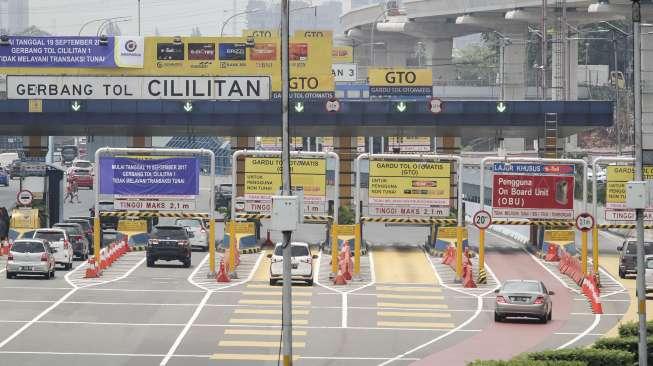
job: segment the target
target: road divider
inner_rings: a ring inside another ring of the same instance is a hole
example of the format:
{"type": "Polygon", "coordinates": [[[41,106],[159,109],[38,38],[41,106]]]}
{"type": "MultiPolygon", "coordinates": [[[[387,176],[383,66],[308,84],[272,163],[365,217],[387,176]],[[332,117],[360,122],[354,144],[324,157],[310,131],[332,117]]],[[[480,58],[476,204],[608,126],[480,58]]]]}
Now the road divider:
{"type": "Polygon", "coordinates": [[[87,262],[87,269],[85,274],[85,278],[97,278],[101,276],[103,271],[109,267],[122,256],[130,251],[130,249],[126,241],[123,240],[118,243],[112,243],[108,246],[100,250],[100,261],[98,266],[94,257],[89,258],[87,262]]]}

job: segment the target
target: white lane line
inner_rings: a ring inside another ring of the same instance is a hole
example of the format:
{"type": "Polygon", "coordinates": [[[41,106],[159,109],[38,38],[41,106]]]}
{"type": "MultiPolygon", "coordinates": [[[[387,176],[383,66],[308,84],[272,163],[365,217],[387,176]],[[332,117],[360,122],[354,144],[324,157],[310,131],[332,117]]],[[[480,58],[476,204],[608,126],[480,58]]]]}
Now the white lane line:
{"type": "Polygon", "coordinates": [[[347,291],[345,292],[348,293],[353,293],[357,291],[361,290],[374,285],[376,284],[376,281],[374,269],[374,264],[373,255],[371,250],[368,250],[369,269],[370,269],[371,282],[363,286],[347,291]]]}
{"type": "MultiPolygon", "coordinates": [[[[601,302],[630,302],[630,299],[601,299],[601,302]]],[[[583,301],[587,302],[589,300],[586,298],[574,298],[574,301],[583,301]]]]}
{"type": "Polygon", "coordinates": [[[197,266],[191,273],[192,274],[188,277],[188,281],[193,285],[205,291],[209,291],[210,290],[194,281],[194,277],[197,273],[204,265],[208,260],[210,257],[210,253],[205,255],[205,256],[197,266]]]}
{"type": "Polygon", "coordinates": [[[4,300],[0,300],[0,303],[53,303],[57,300],[14,300],[2,299],[4,300]]]}
{"type": "MultiPolygon", "coordinates": [[[[556,332],[558,333],[554,333],[554,335],[578,335],[582,333],[568,332],[556,332]]],[[[593,333],[589,333],[585,335],[588,336],[595,336],[602,337],[603,335],[604,334],[593,333]]]]}
{"type": "Polygon", "coordinates": [[[531,257],[533,261],[534,261],[544,269],[559,282],[565,287],[571,291],[577,294],[578,294],[582,293],[578,290],[569,286],[566,282],[545,265],[535,256],[531,253],[529,252],[525,249],[522,250],[531,257]]]}
{"type": "Polygon", "coordinates": [[[342,296],[342,314],[341,327],[343,328],[347,328],[348,322],[348,315],[347,311],[348,307],[348,302],[347,293],[343,293],[342,296]]]}
{"type": "Polygon", "coordinates": [[[7,289],[28,290],[70,290],[70,287],[40,287],[34,286],[36,287],[18,286],[0,286],[0,289],[7,289]]]}
{"type": "Polygon", "coordinates": [[[85,285],[81,286],[78,287],[81,289],[85,289],[101,285],[105,285],[111,283],[116,282],[128,277],[130,275],[140,266],[146,261],[146,257],[144,257],[140,260],[134,265],[126,272],[122,275],[113,279],[105,281],[102,281],[85,285]]]}
{"type": "Polygon", "coordinates": [[[558,350],[566,348],[575,343],[579,340],[588,335],[596,328],[599,323],[601,318],[601,314],[595,314],[595,317],[593,323],[586,329],[571,340],[557,348],[558,350]]]}
{"type": "MultiPolygon", "coordinates": [[[[589,312],[574,312],[570,314],[573,315],[579,315],[592,316],[596,315],[596,314],[589,312]]],[[[626,314],[620,313],[603,313],[600,315],[607,316],[618,316],[620,317],[626,314]]]]}
{"type": "MultiPolygon", "coordinates": [[[[396,361],[400,360],[413,353],[445,338],[461,330],[477,318],[483,311],[483,301],[482,297],[494,291],[494,288],[479,295],[470,294],[460,289],[451,287],[443,282],[430,257],[425,252],[424,254],[432,266],[431,267],[435,274],[440,284],[447,289],[475,297],[477,301],[476,311],[469,318],[459,325],[443,334],[405,352],[387,360],[384,362],[379,364],[379,366],[384,366],[396,361]]],[[[499,288],[498,284],[495,288],[499,288]]]]}
{"type": "Polygon", "coordinates": [[[69,277],[79,270],[83,266],[77,266],[76,268],[68,272],[65,276],[65,280],[73,286],[69,291],[32,319],[26,323],[4,340],[0,344],[0,349],[7,345],[10,342],[21,334],[27,329],[37,322],[55,308],[62,303],[68,298],[74,294],[78,289],[76,285],[69,280],[69,277]]]}

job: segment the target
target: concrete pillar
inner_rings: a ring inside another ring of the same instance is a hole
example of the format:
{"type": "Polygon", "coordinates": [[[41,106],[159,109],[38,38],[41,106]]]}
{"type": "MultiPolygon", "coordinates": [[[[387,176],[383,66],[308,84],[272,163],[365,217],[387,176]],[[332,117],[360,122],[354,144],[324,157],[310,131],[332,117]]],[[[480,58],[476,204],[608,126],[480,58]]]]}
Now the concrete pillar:
{"type": "MultiPolygon", "coordinates": [[[[240,150],[255,150],[256,141],[256,137],[240,137],[231,137],[231,144],[233,152],[240,150]]],[[[241,197],[244,195],[245,175],[244,177],[245,167],[245,159],[244,158],[237,160],[237,168],[236,195],[233,197],[241,197]]]]}
{"type": "Polygon", "coordinates": [[[453,38],[447,38],[445,39],[439,39],[423,40],[425,48],[425,64],[432,65],[433,73],[433,79],[434,83],[442,82],[452,80],[454,79],[454,71],[452,61],[453,38]]]}
{"type": "Polygon", "coordinates": [[[381,52],[382,48],[375,47],[376,51],[374,57],[375,65],[392,67],[397,66],[406,66],[407,60],[413,52],[414,46],[413,42],[403,42],[392,39],[387,39],[385,47],[385,55],[381,52]]]}
{"type": "Polygon", "coordinates": [[[565,77],[567,74],[568,68],[563,59],[561,64],[561,57],[566,60],[566,57],[563,57],[565,53],[565,49],[563,44],[555,42],[551,44],[551,92],[552,100],[566,100],[566,82],[565,77]]]}
{"type": "Polygon", "coordinates": [[[436,137],[436,153],[440,155],[448,155],[446,154],[456,155],[460,154],[461,150],[461,137],[436,137]]]}
{"type": "Polygon", "coordinates": [[[644,153],[644,164],[653,164],[653,34],[648,34],[644,31],[641,36],[641,64],[642,74],[641,78],[642,100],[642,137],[644,153]]]}
{"type": "Polygon", "coordinates": [[[567,40],[567,71],[566,75],[567,87],[567,100],[578,100],[578,79],[577,75],[578,57],[578,40],[567,40]]]}
{"type": "Polygon", "coordinates": [[[551,63],[552,81],[552,100],[577,100],[578,96],[577,68],[578,64],[578,40],[572,40],[565,41],[565,48],[563,49],[563,45],[559,43],[552,43],[552,59],[551,63]],[[558,52],[562,52],[562,60],[563,64],[559,66],[560,61],[558,56],[558,52]]]}
{"type": "Polygon", "coordinates": [[[511,39],[503,48],[503,63],[499,66],[500,81],[503,81],[504,100],[524,100],[526,97],[526,82],[525,84],[527,45],[525,41],[526,34],[504,34],[511,39]]]}
{"type": "Polygon", "coordinates": [[[23,136],[23,150],[26,157],[36,158],[37,157],[41,157],[45,158],[47,154],[48,150],[48,136],[41,136],[38,135],[34,136],[23,136]]]}
{"type": "Polygon", "coordinates": [[[339,194],[340,206],[351,206],[353,202],[353,193],[355,180],[354,161],[358,155],[357,150],[357,137],[334,137],[334,152],[339,155],[340,163],[339,182],[339,194]]]}
{"type": "Polygon", "coordinates": [[[127,147],[134,148],[151,148],[152,146],[152,137],[150,136],[129,136],[127,140],[128,140],[128,144],[127,147]]]}

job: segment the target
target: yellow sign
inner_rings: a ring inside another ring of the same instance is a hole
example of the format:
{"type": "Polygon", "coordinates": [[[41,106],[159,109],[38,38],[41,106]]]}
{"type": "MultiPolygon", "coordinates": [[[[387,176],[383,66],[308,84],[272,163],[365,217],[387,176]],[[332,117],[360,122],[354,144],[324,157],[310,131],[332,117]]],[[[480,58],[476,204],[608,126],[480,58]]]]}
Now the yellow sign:
{"type": "Polygon", "coordinates": [[[574,230],[545,230],[544,235],[544,241],[546,242],[567,243],[575,241],[575,234],[574,230]]]}
{"type": "Polygon", "coordinates": [[[123,219],[118,221],[117,231],[122,232],[147,232],[147,221],[143,220],[125,220],[123,219]]]}
{"type": "MultiPolygon", "coordinates": [[[[626,200],[626,185],[628,181],[634,180],[634,166],[619,166],[609,165],[606,174],[607,179],[606,190],[606,208],[626,208],[624,207],[626,200]]],[[[644,166],[644,180],[653,180],[653,166],[644,166]]]]}
{"type": "Polygon", "coordinates": [[[29,113],[42,113],[42,100],[38,99],[31,99],[33,100],[29,100],[29,113]]]}
{"type": "Polygon", "coordinates": [[[355,229],[356,225],[337,225],[336,228],[336,232],[338,236],[351,236],[355,235],[355,229]]]}
{"type": "MultiPolygon", "coordinates": [[[[254,234],[255,232],[255,227],[254,222],[243,222],[237,221],[235,224],[234,229],[236,234],[254,234]]],[[[225,232],[228,233],[230,232],[231,221],[230,221],[225,224],[225,232]]]]}
{"type": "MultiPolygon", "coordinates": [[[[261,137],[260,141],[260,145],[262,149],[267,150],[281,150],[282,144],[281,137],[261,137]]],[[[297,148],[303,146],[303,137],[291,137],[291,148],[297,148]]]]}
{"type": "MultiPolygon", "coordinates": [[[[282,185],[281,176],[281,158],[268,158],[248,157],[245,161],[245,195],[253,196],[257,195],[264,196],[276,195],[282,185]]],[[[305,196],[326,196],[326,161],[323,159],[291,159],[291,182],[293,187],[302,187],[305,196]]]]}
{"type": "Polygon", "coordinates": [[[438,178],[450,178],[451,170],[450,163],[426,162],[404,161],[374,160],[370,162],[370,176],[397,177],[415,178],[419,177],[438,178]]]}
{"type": "Polygon", "coordinates": [[[353,51],[353,47],[349,46],[334,46],[332,50],[332,63],[354,63],[353,51]]]}
{"type": "MultiPolygon", "coordinates": [[[[457,227],[438,227],[437,238],[440,239],[451,239],[456,240],[457,238],[457,227]]],[[[468,232],[466,228],[463,228],[463,240],[469,239],[468,238],[468,232]]]]}
{"type": "Polygon", "coordinates": [[[428,199],[448,199],[450,195],[450,178],[415,178],[393,177],[382,177],[370,176],[369,189],[369,197],[376,197],[401,198],[428,199]]]}
{"type": "Polygon", "coordinates": [[[369,86],[432,86],[432,69],[408,68],[373,68],[368,71],[369,86]]]}

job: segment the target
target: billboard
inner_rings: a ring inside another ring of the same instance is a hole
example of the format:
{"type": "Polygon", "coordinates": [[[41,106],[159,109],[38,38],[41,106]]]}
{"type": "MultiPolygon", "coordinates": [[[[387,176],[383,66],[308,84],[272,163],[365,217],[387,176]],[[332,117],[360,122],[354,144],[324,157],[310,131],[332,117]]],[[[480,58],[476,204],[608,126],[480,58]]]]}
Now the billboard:
{"type": "Polygon", "coordinates": [[[104,44],[99,37],[85,37],[63,36],[42,37],[24,36],[10,36],[8,46],[0,46],[0,67],[25,68],[108,68],[131,67],[138,68],[143,67],[144,42],[142,37],[108,37],[104,44]]]}
{"type": "Polygon", "coordinates": [[[410,214],[416,216],[448,216],[451,196],[451,168],[450,163],[430,162],[371,160],[370,165],[368,194],[369,216],[404,216],[410,214]]]}
{"type": "MultiPolygon", "coordinates": [[[[245,209],[250,212],[269,213],[271,197],[278,194],[282,186],[281,171],[281,159],[274,157],[246,157],[245,162],[245,185],[244,189],[245,201],[245,209]]],[[[326,212],[326,160],[315,158],[291,158],[291,181],[293,190],[301,188],[304,193],[304,204],[305,212],[313,214],[326,212]]]]}
{"type": "Polygon", "coordinates": [[[188,197],[193,198],[199,194],[199,160],[194,157],[178,157],[174,158],[162,157],[101,157],[99,163],[99,194],[112,195],[119,197],[133,197],[137,198],[156,197],[188,197]]]}
{"type": "Polygon", "coordinates": [[[494,167],[493,182],[493,216],[499,218],[559,219],[574,219],[574,165],[514,164],[495,163],[494,167]]]}
{"type": "Polygon", "coordinates": [[[370,68],[368,71],[370,97],[382,97],[403,96],[408,95],[413,96],[418,95],[427,96],[432,95],[433,82],[432,81],[432,70],[421,68],[370,68]]]}
{"type": "MultiPolygon", "coordinates": [[[[605,217],[607,221],[635,221],[635,211],[626,208],[626,186],[628,181],[634,180],[634,166],[611,165],[606,168],[606,178],[605,217]]],[[[653,180],[653,166],[644,166],[643,173],[645,180],[653,180]]],[[[653,207],[650,207],[645,210],[644,220],[653,220],[653,207]]]]}

